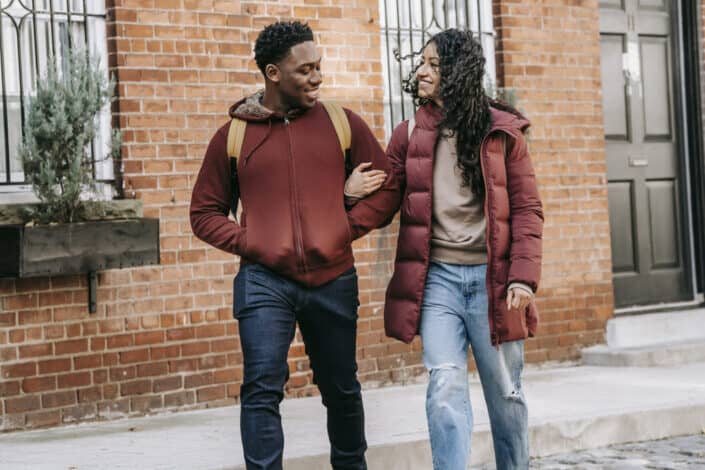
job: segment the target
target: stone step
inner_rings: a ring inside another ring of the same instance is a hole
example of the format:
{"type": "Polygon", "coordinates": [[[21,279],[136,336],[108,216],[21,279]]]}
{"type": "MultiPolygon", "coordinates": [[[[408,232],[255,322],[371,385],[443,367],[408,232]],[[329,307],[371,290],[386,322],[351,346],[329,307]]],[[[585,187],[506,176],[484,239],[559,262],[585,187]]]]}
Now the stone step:
{"type": "Polygon", "coordinates": [[[628,348],[668,343],[699,341],[705,339],[705,308],[657,313],[647,313],[635,315],[618,316],[608,321],[605,340],[608,346],[612,348],[628,348]]]}
{"type": "Polygon", "coordinates": [[[611,367],[649,367],[684,364],[696,362],[705,362],[705,337],[699,340],[668,343],[654,344],[648,346],[616,348],[605,345],[598,345],[581,350],[582,362],[587,365],[611,367]]]}

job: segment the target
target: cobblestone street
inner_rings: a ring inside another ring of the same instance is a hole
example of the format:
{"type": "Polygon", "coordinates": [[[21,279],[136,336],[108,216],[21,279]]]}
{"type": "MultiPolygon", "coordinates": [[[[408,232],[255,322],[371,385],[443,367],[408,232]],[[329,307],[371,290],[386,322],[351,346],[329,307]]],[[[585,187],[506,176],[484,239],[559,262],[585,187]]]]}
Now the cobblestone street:
{"type": "MultiPolygon", "coordinates": [[[[693,470],[705,470],[705,434],[668,439],[620,445],[590,450],[555,455],[532,460],[530,469],[535,470],[635,470],[649,469],[678,470],[682,469],[693,470]]],[[[471,467],[475,470],[488,470],[495,469],[494,465],[471,467]]]]}

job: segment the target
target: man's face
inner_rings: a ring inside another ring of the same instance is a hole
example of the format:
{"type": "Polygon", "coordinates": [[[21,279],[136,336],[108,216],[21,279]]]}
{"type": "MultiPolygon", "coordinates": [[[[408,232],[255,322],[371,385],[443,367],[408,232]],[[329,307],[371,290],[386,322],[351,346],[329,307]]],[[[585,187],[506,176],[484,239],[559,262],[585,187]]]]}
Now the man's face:
{"type": "Polygon", "coordinates": [[[289,54],[277,65],[268,70],[268,78],[277,83],[281,100],[291,108],[312,108],[316,103],[319,97],[319,90],[322,79],[320,67],[321,57],[313,41],[306,41],[292,47],[289,54]]]}

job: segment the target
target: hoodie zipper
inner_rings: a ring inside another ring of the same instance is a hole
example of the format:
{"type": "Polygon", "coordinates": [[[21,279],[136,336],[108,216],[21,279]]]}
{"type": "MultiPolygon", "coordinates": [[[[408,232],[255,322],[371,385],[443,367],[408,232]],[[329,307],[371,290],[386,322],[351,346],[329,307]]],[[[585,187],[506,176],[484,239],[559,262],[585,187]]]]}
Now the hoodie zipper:
{"type": "Polygon", "coordinates": [[[291,140],[291,135],[289,126],[290,122],[288,117],[284,117],[284,127],[286,129],[289,147],[290,171],[290,176],[291,197],[293,205],[293,211],[292,215],[296,254],[297,258],[297,266],[302,272],[305,278],[307,270],[305,261],[300,220],[300,211],[298,201],[298,197],[295,166],[293,151],[293,146],[291,140]]]}

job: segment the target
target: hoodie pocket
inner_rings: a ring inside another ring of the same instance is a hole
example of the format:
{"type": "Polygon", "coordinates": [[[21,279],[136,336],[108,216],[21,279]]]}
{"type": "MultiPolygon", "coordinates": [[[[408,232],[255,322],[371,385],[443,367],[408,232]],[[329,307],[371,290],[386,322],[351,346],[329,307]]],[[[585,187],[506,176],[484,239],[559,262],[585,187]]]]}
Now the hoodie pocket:
{"type": "Polygon", "coordinates": [[[317,227],[307,227],[304,238],[305,250],[307,262],[307,266],[312,269],[334,263],[346,255],[351,249],[352,232],[349,220],[345,211],[342,209],[330,215],[330,220],[326,223],[317,224],[317,227]]]}

